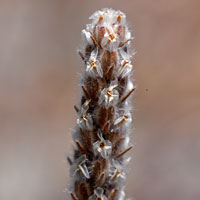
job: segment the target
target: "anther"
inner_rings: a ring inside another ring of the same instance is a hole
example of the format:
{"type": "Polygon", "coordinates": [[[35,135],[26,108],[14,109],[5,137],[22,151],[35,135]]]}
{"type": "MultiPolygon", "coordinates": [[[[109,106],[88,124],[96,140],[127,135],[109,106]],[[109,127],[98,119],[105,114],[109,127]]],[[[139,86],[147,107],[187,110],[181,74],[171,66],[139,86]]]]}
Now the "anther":
{"type": "Polygon", "coordinates": [[[121,22],[122,14],[119,14],[117,17],[117,22],[120,23],[121,22]]]}
{"type": "Polygon", "coordinates": [[[116,39],[115,38],[114,34],[109,34],[109,38],[112,40],[116,39]]]}

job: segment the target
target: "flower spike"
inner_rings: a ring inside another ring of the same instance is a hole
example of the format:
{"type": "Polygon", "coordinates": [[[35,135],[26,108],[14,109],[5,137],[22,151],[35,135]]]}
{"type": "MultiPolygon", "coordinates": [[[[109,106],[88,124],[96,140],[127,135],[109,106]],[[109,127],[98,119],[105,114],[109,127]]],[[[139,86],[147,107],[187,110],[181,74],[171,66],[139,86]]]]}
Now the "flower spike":
{"type": "Polygon", "coordinates": [[[131,61],[132,55],[130,44],[133,38],[127,26],[125,13],[108,8],[105,8],[92,14],[90,18],[92,24],[87,24],[85,29],[81,33],[83,44],[79,54],[84,62],[85,66],[85,71],[82,76],[81,85],[81,97],[80,104],[74,107],[78,115],[77,124],[73,133],[74,144],[74,151],[73,158],[68,157],[68,161],[71,169],[71,186],[69,196],[70,200],[125,200],[124,185],[126,177],[126,171],[125,166],[131,158],[127,156],[127,152],[133,147],[129,145],[129,135],[132,121],[131,110],[131,97],[135,90],[131,77],[133,65],[131,61]]]}

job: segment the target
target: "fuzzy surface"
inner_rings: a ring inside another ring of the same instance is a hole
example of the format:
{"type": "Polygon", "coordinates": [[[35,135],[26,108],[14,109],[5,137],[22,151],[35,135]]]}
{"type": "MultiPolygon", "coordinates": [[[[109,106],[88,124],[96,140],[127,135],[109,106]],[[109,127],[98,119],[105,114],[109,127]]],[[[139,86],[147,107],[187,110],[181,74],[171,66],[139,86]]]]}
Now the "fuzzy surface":
{"type": "Polygon", "coordinates": [[[129,137],[132,119],[131,115],[130,96],[134,92],[135,88],[131,80],[132,68],[131,59],[134,54],[130,46],[132,38],[126,22],[126,16],[123,12],[105,8],[96,12],[89,18],[92,22],[86,26],[86,29],[82,30],[82,35],[83,45],[79,53],[85,65],[85,73],[82,75],[81,86],[82,95],[79,107],[75,107],[78,115],[77,122],[73,135],[75,145],[73,159],[68,158],[71,166],[71,179],[70,198],[73,200],[121,200],[125,199],[124,184],[126,177],[126,170],[125,166],[128,162],[130,158],[126,154],[132,147],[129,143],[129,137]]]}

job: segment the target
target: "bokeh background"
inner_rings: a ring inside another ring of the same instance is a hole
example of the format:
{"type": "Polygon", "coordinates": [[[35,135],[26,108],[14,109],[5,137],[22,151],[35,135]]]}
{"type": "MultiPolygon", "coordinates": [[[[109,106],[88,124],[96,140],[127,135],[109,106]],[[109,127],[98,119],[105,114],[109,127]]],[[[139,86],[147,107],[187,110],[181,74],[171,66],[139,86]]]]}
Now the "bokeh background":
{"type": "Polygon", "coordinates": [[[98,0],[72,0],[0,0],[0,200],[65,200],[66,187],[69,182],[68,166],[64,157],[72,151],[71,130],[75,125],[77,116],[72,106],[79,102],[80,90],[78,85],[80,74],[84,67],[76,52],[81,43],[80,32],[89,22],[88,18],[94,11],[104,7],[111,7],[124,11],[127,15],[130,27],[135,37],[133,45],[137,52],[134,61],[134,76],[137,90],[134,96],[134,126],[132,142],[135,146],[131,153],[133,159],[129,166],[129,171],[126,186],[127,196],[137,200],[200,200],[200,194],[200,55],[200,0],[170,0],[166,1],[150,0],[98,0]]]}

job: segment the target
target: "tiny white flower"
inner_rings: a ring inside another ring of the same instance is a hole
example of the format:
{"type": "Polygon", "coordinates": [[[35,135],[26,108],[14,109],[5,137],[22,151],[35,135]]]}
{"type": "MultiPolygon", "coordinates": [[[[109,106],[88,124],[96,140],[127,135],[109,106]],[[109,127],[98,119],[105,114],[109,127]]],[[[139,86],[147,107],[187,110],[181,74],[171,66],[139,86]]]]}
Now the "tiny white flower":
{"type": "Polygon", "coordinates": [[[82,155],[74,164],[71,169],[71,175],[72,173],[74,177],[75,176],[77,172],[81,172],[82,174],[83,175],[87,178],[89,179],[90,177],[90,175],[87,167],[85,163],[87,162],[87,160],[86,155],[82,155]]]}
{"type": "Polygon", "coordinates": [[[121,64],[118,70],[118,74],[122,76],[122,78],[123,78],[129,74],[130,74],[132,70],[132,66],[131,61],[127,53],[122,49],[119,50],[119,51],[121,55],[122,59],[121,64]]]}
{"type": "Polygon", "coordinates": [[[116,14],[116,20],[119,24],[124,25],[126,22],[126,17],[125,13],[121,12],[122,11],[117,11],[116,14]]]}
{"type": "Polygon", "coordinates": [[[117,103],[119,96],[118,92],[115,88],[118,86],[116,85],[111,85],[110,87],[106,88],[103,89],[100,95],[99,101],[99,105],[100,104],[104,102],[106,106],[110,105],[112,102],[113,104],[117,103]]]}
{"type": "Polygon", "coordinates": [[[91,129],[92,127],[92,119],[91,115],[84,113],[83,112],[77,120],[77,122],[81,128],[86,128],[91,129]]]}
{"type": "Polygon", "coordinates": [[[130,124],[132,121],[131,115],[132,114],[129,113],[125,114],[116,119],[114,123],[115,126],[121,124],[125,122],[126,124],[130,124]]]}
{"type": "Polygon", "coordinates": [[[88,18],[91,19],[93,24],[97,24],[99,22],[103,21],[104,15],[104,11],[100,10],[101,11],[97,11],[92,14],[92,15],[88,18]]]}
{"type": "Polygon", "coordinates": [[[88,44],[93,45],[93,41],[92,41],[90,32],[89,32],[84,29],[82,31],[81,37],[82,36],[83,43],[86,45],[88,44]]]}
{"type": "Polygon", "coordinates": [[[98,53],[98,49],[97,49],[93,51],[92,51],[89,61],[87,64],[86,72],[87,72],[92,76],[97,76],[97,75],[101,77],[103,76],[103,73],[100,62],[97,59],[98,53]]]}
{"type": "Polygon", "coordinates": [[[121,62],[121,65],[119,69],[118,74],[122,76],[122,78],[123,78],[131,73],[132,69],[132,64],[131,63],[124,60],[124,61],[121,62]]]}
{"type": "Polygon", "coordinates": [[[104,189],[99,187],[94,190],[94,194],[88,198],[90,199],[88,200],[107,200],[108,198],[102,193],[104,193],[104,189]]]}
{"type": "Polygon", "coordinates": [[[103,135],[98,134],[100,135],[98,135],[100,140],[99,140],[93,144],[93,149],[95,154],[102,154],[100,155],[104,158],[108,158],[108,157],[111,153],[112,149],[112,145],[110,141],[109,140],[105,140],[102,136],[103,135]]]}
{"type": "Polygon", "coordinates": [[[112,161],[112,165],[109,171],[109,174],[111,182],[114,182],[118,180],[118,179],[125,180],[125,173],[121,164],[117,161],[113,159],[112,161]]]}
{"type": "Polygon", "coordinates": [[[107,46],[108,49],[112,49],[118,46],[119,42],[117,34],[116,34],[111,26],[107,25],[106,30],[106,31],[103,38],[101,42],[101,47],[103,48],[107,46]]]}
{"type": "Polygon", "coordinates": [[[82,106],[80,111],[79,118],[77,120],[77,124],[82,128],[86,128],[90,130],[92,129],[92,117],[91,115],[87,113],[89,101],[86,101],[82,106]]]}

